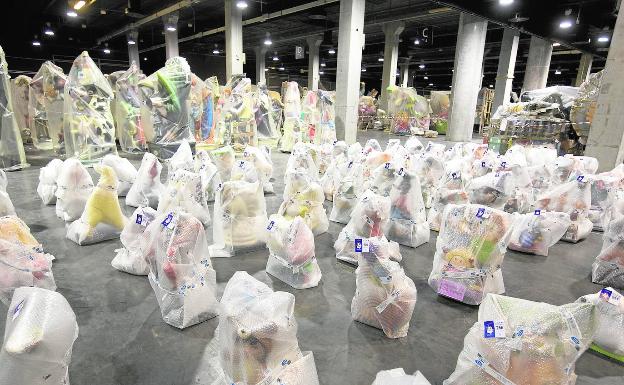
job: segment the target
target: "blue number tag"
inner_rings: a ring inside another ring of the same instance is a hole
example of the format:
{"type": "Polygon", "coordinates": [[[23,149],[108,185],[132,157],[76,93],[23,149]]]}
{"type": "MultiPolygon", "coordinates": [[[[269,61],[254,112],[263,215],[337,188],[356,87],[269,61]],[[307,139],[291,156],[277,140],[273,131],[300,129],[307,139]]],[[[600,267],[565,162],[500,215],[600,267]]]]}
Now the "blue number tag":
{"type": "Polygon", "coordinates": [[[485,213],[485,208],[479,208],[477,212],[476,217],[481,218],[482,218],[485,213]]]}
{"type": "Polygon", "coordinates": [[[485,168],[486,166],[486,165],[485,161],[482,161],[481,163],[481,167],[485,168]]]}
{"type": "Polygon", "coordinates": [[[137,214],[136,219],[136,224],[142,224],[142,216],[141,214],[137,214]]]}
{"type": "Polygon", "coordinates": [[[506,167],[506,162],[504,161],[502,162],[501,163],[501,167],[504,168],[506,167]]]}
{"type": "Polygon", "coordinates": [[[390,165],[390,163],[385,163],[385,169],[389,169],[390,165]]]}
{"type": "Polygon", "coordinates": [[[485,321],[484,324],[484,338],[494,338],[495,336],[495,332],[494,321],[485,321]]]}
{"type": "Polygon", "coordinates": [[[268,224],[267,230],[271,230],[273,227],[275,223],[274,221],[270,221],[269,226],[268,224]]]}
{"type": "Polygon", "coordinates": [[[362,239],[355,239],[354,243],[355,247],[355,252],[361,253],[362,251],[362,239]]]}
{"type": "Polygon", "coordinates": [[[164,219],[162,223],[163,227],[168,227],[171,223],[173,218],[173,214],[171,213],[169,213],[167,217],[164,219]]]}
{"type": "Polygon", "coordinates": [[[12,319],[15,320],[19,315],[25,304],[25,300],[23,300],[14,308],[13,313],[12,319]]]}
{"type": "Polygon", "coordinates": [[[538,216],[541,215],[541,210],[538,209],[534,211],[534,215],[538,216]]]}
{"type": "Polygon", "coordinates": [[[582,182],[583,182],[584,178],[584,177],[583,175],[579,175],[577,178],[577,181],[582,182]]]}

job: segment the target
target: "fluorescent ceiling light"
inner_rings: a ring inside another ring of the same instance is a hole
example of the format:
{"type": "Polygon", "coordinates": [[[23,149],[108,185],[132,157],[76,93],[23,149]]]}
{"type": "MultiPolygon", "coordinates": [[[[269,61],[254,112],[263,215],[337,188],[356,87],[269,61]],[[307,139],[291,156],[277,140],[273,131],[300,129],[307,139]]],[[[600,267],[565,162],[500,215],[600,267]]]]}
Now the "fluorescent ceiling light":
{"type": "Polygon", "coordinates": [[[146,57],[145,56],[143,60],[146,61],[149,59],[146,57]]]}
{"type": "Polygon", "coordinates": [[[32,43],[33,46],[40,46],[41,44],[38,40],[34,40],[32,43]]]}
{"type": "Polygon", "coordinates": [[[429,83],[428,86],[431,86],[429,87],[433,86],[433,83],[429,83]]]}
{"type": "Polygon", "coordinates": [[[499,4],[505,6],[512,4],[514,0],[499,0],[499,4]]]}
{"type": "Polygon", "coordinates": [[[278,68],[279,71],[283,71],[286,69],[283,67],[284,66],[278,68]]]}
{"type": "Polygon", "coordinates": [[[111,53],[110,49],[106,48],[102,51],[106,54],[110,54],[111,53]]]}
{"type": "Polygon", "coordinates": [[[420,64],[419,67],[420,69],[424,69],[425,68],[425,64],[420,64]]]}
{"type": "Polygon", "coordinates": [[[268,45],[266,46],[272,45],[272,40],[271,42],[270,38],[266,38],[264,41],[264,45],[268,45]]]}
{"type": "Polygon", "coordinates": [[[236,6],[237,8],[241,9],[245,9],[249,6],[248,5],[246,1],[237,1],[236,6]]]}
{"type": "Polygon", "coordinates": [[[609,37],[607,36],[601,36],[597,39],[599,43],[600,42],[607,42],[609,41],[609,37]]]}
{"type": "Polygon", "coordinates": [[[55,35],[54,31],[48,28],[44,30],[44,34],[48,36],[53,36],[55,35]]]}
{"type": "Polygon", "coordinates": [[[488,86],[491,88],[493,88],[493,85],[491,84],[488,86]]]}
{"type": "Polygon", "coordinates": [[[420,40],[419,39],[415,39],[414,43],[415,45],[419,45],[420,44],[420,40]]]}
{"type": "Polygon", "coordinates": [[[325,72],[321,71],[320,70],[319,75],[323,75],[324,73],[325,72]]]}
{"type": "Polygon", "coordinates": [[[385,60],[383,59],[385,58],[382,57],[378,58],[379,63],[380,62],[383,62],[385,60]]]}
{"type": "Polygon", "coordinates": [[[214,54],[219,54],[220,53],[218,49],[215,49],[211,52],[214,54]]]}
{"type": "Polygon", "coordinates": [[[276,56],[275,56],[271,59],[274,61],[279,61],[279,58],[276,56]]]}
{"type": "Polygon", "coordinates": [[[424,76],[423,78],[424,80],[428,80],[429,79],[428,76],[424,76]]]}
{"type": "Polygon", "coordinates": [[[130,39],[127,41],[128,46],[129,45],[135,45],[136,43],[134,40],[130,39]]]}
{"type": "Polygon", "coordinates": [[[559,42],[555,42],[551,45],[554,47],[559,47],[561,44],[559,42]]]}
{"type": "Polygon", "coordinates": [[[326,67],[326,62],[325,64],[324,62],[319,65],[322,67],[326,67]]]}
{"type": "Polygon", "coordinates": [[[555,72],[556,75],[560,75],[562,73],[560,69],[556,69],[555,72]]]}
{"type": "Polygon", "coordinates": [[[170,25],[166,27],[166,30],[172,32],[176,31],[176,27],[170,25]]]}
{"type": "Polygon", "coordinates": [[[75,3],[74,4],[73,8],[76,10],[80,10],[86,3],[84,0],[80,0],[75,3]]]}
{"type": "Polygon", "coordinates": [[[68,10],[66,14],[69,18],[70,17],[74,18],[78,16],[78,15],[75,11],[71,10],[68,10]]]}
{"type": "Polygon", "coordinates": [[[571,27],[572,26],[572,22],[571,21],[566,19],[560,22],[559,27],[562,29],[567,29],[571,27]]]}
{"type": "Polygon", "coordinates": [[[336,51],[332,48],[331,47],[328,51],[328,53],[332,55],[336,53],[336,51]]]}
{"type": "Polygon", "coordinates": [[[364,66],[361,70],[361,72],[366,72],[367,71],[365,67],[364,66]]]}

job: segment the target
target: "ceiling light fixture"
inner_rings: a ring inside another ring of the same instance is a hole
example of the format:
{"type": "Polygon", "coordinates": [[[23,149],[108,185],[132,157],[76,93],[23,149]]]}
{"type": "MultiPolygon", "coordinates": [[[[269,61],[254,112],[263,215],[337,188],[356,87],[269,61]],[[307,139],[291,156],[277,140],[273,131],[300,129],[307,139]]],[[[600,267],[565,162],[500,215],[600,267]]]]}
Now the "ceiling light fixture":
{"type": "Polygon", "coordinates": [[[499,0],[499,4],[503,6],[511,5],[512,4],[514,0],[499,0]]]}
{"type": "Polygon", "coordinates": [[[242,1],[237,1],[236,6],[237,8],[242,9],[246,9],[248,6],[247,2],[240,0],[242,1]]]}
{"type": "Polygon", "coordinates": [[[270,37],[270,33],[267,32],[266,35],[265,39],[263,43],[264,43],[264,45],[268,46],[272,45],[273,42],[272,41],[270,37]]]}
{"type": "Polygon", "coordinates": [[[561,75],[561,73],[562,73],[560,69],[556,69],[555,71],[555,75],[561,75]]]}
{"type": "Polygon", "coordinates": [[[172,25],[168,25],[166,28],[166,30],[170,32],[174,32],[176,31],[176,27],[172,25]]]}
{"type": "Polygon", "coordinates": [[[279,61],[279,56],[278,58],[277,52],[275,52],[273,57],[272,60],[275,61],[279,61]]]}
{"type": "Polygon", "coordinates": [[[559,42],[555,42],[551,45],[554,47],[559,47],[561,44],[559,42]]]}
{"type": "Polygon", "coordinates": [[[429,83],[428,86],[432,87],[433,85],[433,83],[429,83]]]}
{"type": "Polygon", "coordinates": [[[326,67],[326,63],[323,62],[319,65],[322,67],[326,67]]]}
{"type": "Polygon", "coordinates": [[[598,37],[597,41],[600,42],[607,42],[609,41],[609,37],[607,36],[602,36],[598,37]]]}
{"type": "Polygon", "coordinates": [[[382,57],[378,58],[379,63],[380,62],[383,62],[385,60],[383,59],[385,58],[382,57]]]}
{"type": "Polygon", "coordinates": [[[78,0],[80,1],[75,2],[73,6],[74,9],[76,10],[80,10],[86,3],[86,1],[82,0],[78,0]]]}
{"type": "Polygon", "coordinates": [[[425,68],[425,64],[420,64],[419,67],[420,69],[424,69],[425,68]]]}
{"type": "Polygon", "coordinates": [[[68,10],[66,13],[67,16],[70,17],[74,18],[78,16],[78,15],[75,11],[71,10],[68,10]]]}
{"type": "Polygon", "coordinates": [[[364,67],[362,67],[361,72],[365,72],[368,70],[364,67]]]}
{"type": "Polygon", "coordinates": [[[132,39],[128,39],[127,44],[130,45],[135,45],[136,43],[136,41],[132,39]]]}
{"type": "Polygon", "coordinates": [[[571,27],[572,26],[572,22],[569,20],[564,20],[560,22],[559,27],[562,29],[567,29],[571,27]]]}
{"type": "Polygon", "coordinates": [[[333,49],[335,48],[330,48],[328,51],[329,54],[332,55],[336,53],[337,52],[333,49]]]}
{"type": "Polygon", "coordinates": [[[40,46],[41,46],[40,40],[39,42],[35,37],[35,40],[32,41],[32,45],[37,47],[40,46]]]}
{"type": "Polygon", "coordinates": [[[279,71],[283,71],[286,69],[282,66],[278,68],[279,71]]]}
{"type": "Polygon", "coordinates": [[[109,48],[104,48],[103,50],[104,54],[110,54],[111,52],[109,48]]]}
{"type": "Polygon", "coordinates": [[[323,75],[324,73],[324,71],[320,71],[319,74],[319,75],[323,75]]]}
{"type": "Polygon", "coordinates": [[[53,30],[51,29],[50,24],[51,23],[47,23],[47,25],[44,29],[44,34],[48,36],[54,36],[55,34],[53,30]]]}
{"type": "Polygon", "coordinates": [[[220,52],[218,48],[218,45],[216,44],[215,43],[214,48],[212,52],[214,54],[219,54],[220,52]]]}
{"type": "Polygon", "coordinates": [[[491,84],[490,83],[489,88],[493,88],[493,85],[491,84]]]}
{"type": "Polygon", "coordinates": [[[428,80],[429,79],[428,76],[424,76],[423,78],[424,80],[428,80]]]}
{"type": "Polygon", "coordinates": [[[415,45],[419,45],[420,44],[420,40],[419,39],[415,39],[414,43],[415,45]]]}
{"type": "Polygon", "coordinates": [[[143,60],[146,61],[149,59],[146,57],[145,56],[143,60]]]}

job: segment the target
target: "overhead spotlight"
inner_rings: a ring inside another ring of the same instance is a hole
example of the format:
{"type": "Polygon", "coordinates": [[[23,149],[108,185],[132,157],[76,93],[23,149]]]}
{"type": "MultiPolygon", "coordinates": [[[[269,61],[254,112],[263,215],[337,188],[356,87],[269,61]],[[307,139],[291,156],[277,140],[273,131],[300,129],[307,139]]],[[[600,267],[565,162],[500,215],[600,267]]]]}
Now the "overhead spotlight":
{"type": "Polygon", "coordinates": [[[103,51],[104,54],[110,54],[111,52],[109,48],[104,48],[103,51]]]}
{"type": "Polygon", "coordinates": [[[86,3],[87,2],[83,0],[79,0],[74,3],[73,8],[76,10],[80,10],[86,3]]]}
{"type": "Polygon", "coordinates": [[[71,10],[68,10],[66,13],[67,16],[70,17],[74,18],[78,16],[78,15],[75,11],[71,10]]]}
{"type": "Polygon", "coordinates": [[[332,55],[336,53],[335,49],[334,48],[330,48],[328,51],[329,54],[332,55]]]}
{"type": "Polygon", "coordinates": [[[286,69],[282,66],[281,66],[277,69],[280,71],[284,71],[286,69]]]}
{"type": "Polygon", "coordinates": [[[136,43],[136,41],[130,38],[129,40],[128,38],[127,44],[130,45],[135,45],[136,43]]]}
{"type": "Polygon", "coordinates": [[[362,67],[361,72],[366,72],[367,71],[366,67],[362,67]]]}
{"type": "Polygon", "coordinates": [[[490,83],[489,88],[493,88],[493,85],[491,84],[490,83]]]}
{"type": "Polygon", "coordinates": [[[272,45],[273,42],[272,41],[270,37],[270,33],[267,32],[263,43],[264,43],[264,45],[268,46],[272,45]]]}
{"type": "Polygon", "coordinates": [[[598,37],[597,41],[600,42],[605,43],[603,42],[607,42],[609,41],[609,37],[605,35],[598,37]]]}
{"type": "Polygon", "coordinates": [[[433,86],[433,83],[429,83],[428,86],[431,87],[433,86]]]}
{"type": "Polygon", "coordinates": [[[187,27],[190,28],[194,27],[193,26],[193,24],[189,22],[188,24],[187,22],[187,27]]]}
{"type": "Polygon", "coordinates": [[[559,25],[560,28],[563,29],[567,29],[571,27],[573,22],[567,19],[566,20],[562,20],[559,25]]]}
{"type": "Polygon", "coordinates": [[[41,43],[36,37],[35,40],[32,41],[32,45],[37,47],[42,45],[41,44],[41,43]]]}
{"type": "Polygon", "coordinates": [[[420,69],[424,69],[425,68],[425,64],[420,64],[419,67],[420,69]]]}
{"type": "Polygon", "coordinates": [[[214,54],[219,54],[220,52],[218,48],[218,45],[216,44],[215,43],[214,48],[212,52],[214,54]]]}
{"type": "Polygon", "coordinates": [[[176,31],[176,27],[172,25],[168,25],[166,28],[166,30],[170,32],[174,32],[176,31]]]}
{"type": "Polygon", "coordinates": [[[380,62],[383,62],[385,60],[383,59],[385,58],[382,57],[378,58],[379,63],[380,62]]]}
{"type": "Polygon", "coordinates": [[[326,63],[323,62],[321,63],[320,64],[321,67],[326,67],[326,63]]]}
{"type": "Polygon", "coordinates": [[[560,69],[556,69],[555,71],[555,75],[561,75],[561,73],[562,73],[560,69]]]}
{"type": "Polygon", "coordinates": [[[108,12],[104,9],[100,9],[100,15],[106,15],[107,13],[108,12]]]}
{"type": "Polygon", "coordinates": [[[319,75],[324,75],[324,71],[319,71],[319,75]]]}
{"type": "Polygon", "coordinates": [[[270,70],[268,69],[270,68],[265,68],[264,70],[265,72],[270,70]]]}
{"type": "Polygon", "coordinates": [[[143,60],[146,61],[149,59],[146,57],[144,57],[143,60]]]}
{"type": "Polygon", "coordinates": [[[419,39],[415,39],[414,43],[415,45],[419,45],[420,44],[420,40],[419,39]]]}
{"type": "Polygon", "coordinates": [[[239,0],[241,1],[237,1],[236,6],[237,8],[241,9],[245,9],[249,6],[248,5],[246,1],[239,0]]]}
{"type": "Polygon", "coordinates": [[[278,58],[277,52],[275,52],[273,57],[272,60],[275,61],[279,61],[279,56],[278,58]]]}
{"type": "Polygon", "coordinates": [[[559,47],[561,44],[559,42],[555,42],[551,45],[554,47],[559,47]]]}
{"type": "Polygon", "coordinates": [[[87,27],[87,25],[83,23],[82,25],[81,23],[81,28],[84,29],[88,28],[87,27]]]}
{"type": "Polygon", "coordinates": [[[51,29],[49,25],[44,29],[44,34],[48,36],[54,36],[55,34],[53,30],[51,29]]]}
{"type": "Polygon", "coordinates": [[[423,78],[424,80],[428,80],[429,79],[428,76],[424,76],[423,78]]]}
{"type": "Polygon", "coordinates": [[[509,5],[513,3],[513,0],[499,0],[499,4],[503,6],[505,6],[509,5]]]}

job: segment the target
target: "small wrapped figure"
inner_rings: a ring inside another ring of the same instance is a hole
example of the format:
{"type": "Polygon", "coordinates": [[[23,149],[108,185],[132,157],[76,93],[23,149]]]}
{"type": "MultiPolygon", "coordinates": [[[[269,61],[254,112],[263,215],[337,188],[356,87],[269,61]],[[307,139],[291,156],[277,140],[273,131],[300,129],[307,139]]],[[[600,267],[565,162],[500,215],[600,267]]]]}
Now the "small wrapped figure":
{"type": "Polygon", "coordinates": [[[230,146],[225,146],[220,148],[213,150],[210,154],[217,168],[222,182],[230,181],[231,176],[231,171],[234,166],[235,160],[235,153],[234,149],[230,146]]]}
{"type": "Polygon", "coordinates": [[[141,249],[141,242],[146,229],[149,224],[155,220],[157,215],[155,210],[149,207],[139,207],[134,212],[127,222],[123,230],[120,235],[120,239],[123,247],[115,250],[116,255],[110,264],[116,269],[130,274],[147,276],[149,272],[148,266],[141,249]]]}
{"type": "Polygon", "coordinates": [[[42,201],[46,205],[50,205],[56,203],[57,179],[63,164],[63,161],[59,159],[52,159],[48,164],[40,169],[39,176],[39,183],[37,187],[37,192],[42,201]]]}
{"type": "Polygon", "coordinates": [[[204,196],[207,202],[214,201],[217,189],[222,182],[217,166],[211,161],[210,156],[205,150],[201,150],[196,153],[194,160],[194,171],[200,175],[201,183],[204,196]]]}
{"type": "Polygon", "coordinates": [[[270,148],[275,148],[280,138],[280,126],[281,116],[278,122],[274,111],[273,101],[272,101],[266,84],[259,83],[254,93],[255,107],[255,116],[258,138],[258,143],[260,146],[264,145],[270,148]]]}
{"type": "Polygon", "coordinates": [[[204,193],[200,175],[196,173],[187,171],[183,169],[178,169],[170,178],[167,187],[163,192],[159,199],[157,211],[159,215],[164,214],[178,208],[191,213],[207,227],[211,222],[210,213],[204,193]]]}
{"type": "Polygon", "coordinates": [[[222,97],[224,101],[220,117],[222,126],[220,134],[224,135],[222,143],[229,145],[237,152],[242,152],[246,146],[258,146],[258,137],[255,116],[253,95],[251,89],[251,80],[240,75],[234,75],[226,85],[224,89],[222,97]]]}
{"type": "Polygon", "coordinates": [[[93,181],[91,176],[85,167],[75,158],[71,158],[64,161],[57,180],[56,201],[56,215],[67,222],[73,221],[79,218],[84,210],[87,201],[93,189],[93,181]]]}
{"type": "Polygon", "coordinates": [[[329,219],[334,222],[343,223],[348,223],[351,217],[351,214],[362,193],[363,183],[361,175],[362,171],[362,167],[360,163],[356,163],[349,161],[347,165],[347,169],[343,175],[341,171],[335,176],[338,178],[343,177],[335,182],[335,190],[332,198],[333,204],[329,219]]]}
{"type": "MultiPolygon", "coordinates": [[[[39,252],[43,249],[41,244],[34,238],[25,222],[15,215],[0,216],[0,239],[24,246],[28,248],[31,248],[39,252]]],[[[54,259],[50,255],[50,259],[54,259]]]]}
{"type": "Polygon", "coordinates": [[[162,164],[158,160],[155,155],[146,152],[143,156],[134,184],[131,187],[126,196],[126,205],[134,207],[148,206],[156,210],[158,204],[159,198],[165,188],[161,181],[162,164]]]}
{"type": "Polygon", "coordinates": [[[465,188],[466,183],[464,174],[462,170],[463,161],[450,160],[446,162],[445,168],[445,172],[433,196],[431,208],[428,214],[428,222],[431,230],[436,231],[440,230],[442,215],[447,204],[464,204],[469,203],[468,194],[465,188]]]}
{"type": "Polygon", "coordinates": [[[8,179],[5,172],[0,168],[0,216],[11,215],[16,215],[15,209],[13,204],[6,190],[8,185],[8,179]]]}
{"type": "Polygon", "coordinates": [[[611,286],[617,289],[624,289],[624,215],[618,213],[614,213],[605,230],[603,236],[603,243],[602,248],[592,265],[592,281],[600,285],[611,286]]]}
{"type": "Polygon", "coordinates": [[[270,148],[264,146],[260,147],[247,146],[243,152],[243,160],[253,163],[259,175],[259,177],[263,185],[263,189],[265,193],[273,193],[274,189],[273,185],[270,181],[273,174],[273,164],[271,160],[270,148]]]}
{"type": "Polygon", "coordinates": [[[291,220],[300,216],[316,236],[327,231],[329,226],[329,221],[323,205],[324,199],[324,194],[319,183],[312,180],[304,169],[298,168],[286,174],[286,186],[284,192],[284,200],[277,212],[287,219],[291,220]]]}
{"type": "Polygon", "coordinates": [[[117,190],[118,196],[122,197],[126,196],[131,187],[135,182],[138,172],[132,163],[127,159],[114,154],[108,154],[101,160],[100,164],[111,167],[114,170],[118,180],[118,185],[117,190]]]}
{"type": "Polygon", "coordinates": [[[607,356],[611,358],[624,363],[624,297],[617,291],[610,287],[605,287],[598,293],[586,295],[578,299],[577,302],[594,304],[596,308],[596,329],[591,349],[607,356]]]}
{"type": "Polygon", "coordinates": [[[514,250],[532,254],[547,256],[549,248],[551,247],[561,239],[572,223],[568,214],[559,212],[544,212],[535,209],[534,213],[529,213],[521,215],[514,225],[508,248],[514,250]]]}

